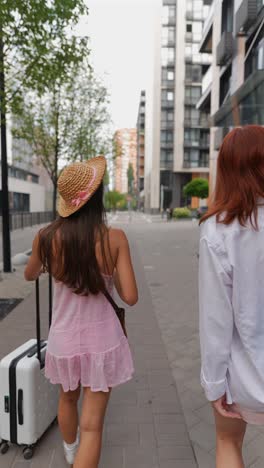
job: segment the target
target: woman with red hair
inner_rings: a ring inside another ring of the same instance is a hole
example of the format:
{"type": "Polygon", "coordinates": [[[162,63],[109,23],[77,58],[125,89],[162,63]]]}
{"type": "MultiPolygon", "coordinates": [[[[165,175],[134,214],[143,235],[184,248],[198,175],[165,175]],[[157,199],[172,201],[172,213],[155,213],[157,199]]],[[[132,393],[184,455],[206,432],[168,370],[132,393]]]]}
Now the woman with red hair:
{"type": "Polygon", "coordinates": [[[201,381],[207,397],[212,403],[215,415],[217,437],[216,468],[243,468],[242,447],[247,423],[264,425],[264,127],[252,125],[241,128],[236,128],[226,136],[219,153],[217,179],[214,200],[207,214],[203,217],[201,231],[199,277],[201,354],[202,360],[201,381]]]}

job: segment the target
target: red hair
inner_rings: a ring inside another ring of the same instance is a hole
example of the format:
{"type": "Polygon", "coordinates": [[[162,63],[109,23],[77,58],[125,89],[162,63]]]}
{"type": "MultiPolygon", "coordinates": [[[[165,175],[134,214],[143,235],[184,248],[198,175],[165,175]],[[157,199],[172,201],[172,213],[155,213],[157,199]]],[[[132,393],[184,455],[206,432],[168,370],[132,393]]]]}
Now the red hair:
{"type": "Polygon", "coordinates": [[[243,227],[249,219],[254,228],[257,229],[258,202],[260,197],[264,198],[264,127],[253,125],[233,129],[225,138],[220,149],[217,167],[217,177],[214,198],[207,214],[202,218],[201,223],[215,214],[217,218],[217,221],[227,225],[237,219],[243,227]]]}

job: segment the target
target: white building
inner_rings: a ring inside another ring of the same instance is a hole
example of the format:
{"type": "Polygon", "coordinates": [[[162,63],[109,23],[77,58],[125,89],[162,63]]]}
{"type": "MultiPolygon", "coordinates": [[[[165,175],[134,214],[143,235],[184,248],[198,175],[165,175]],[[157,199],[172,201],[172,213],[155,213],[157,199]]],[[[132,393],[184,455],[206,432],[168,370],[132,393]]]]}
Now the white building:
{"type": "MultiPolygon", "coordinates": [[[[199,44],[201,40],[204,21],[208,14],[210,5],[204,5],[202,0],[164,0],[156,16],[155,35],[155,52],[153,80],[152,90],[147,90],[146,97],[145,201],[145,208],[153,212],[186,204],[183,194],[183,187],[194,178],[199,177],[208,178],[209,168],[209,124],[206,113],[197,110],[196,105],[202,93],[202,76],[212,63],[210,54],[199,53],[199,44]]],[[[193,207],[198,207],[198,200],[192,200],[193,207]]]]}
{"type": "MultiPolygon", "coordinates": [[[[10,209],[11,212],[29,211],[33,212],[48,211],[52,209],[52,185],[44,168],[38,167],[34,159],[32,151],[26,141],[14,139],[11,132],[11,119],[7,120],[7,142],[8,168],[8,174],[10,209]]],[[[1,190],[0,192],[0,210],[1,208],[1,190]]],[[[0,190],[2,189],[0,178],[0,190]]],[[[0,151],[0,160],[1,158],[1,149],[0,151]]],[[[0,168],[0,176],[1,174],[1,166],[0,168]]]]}

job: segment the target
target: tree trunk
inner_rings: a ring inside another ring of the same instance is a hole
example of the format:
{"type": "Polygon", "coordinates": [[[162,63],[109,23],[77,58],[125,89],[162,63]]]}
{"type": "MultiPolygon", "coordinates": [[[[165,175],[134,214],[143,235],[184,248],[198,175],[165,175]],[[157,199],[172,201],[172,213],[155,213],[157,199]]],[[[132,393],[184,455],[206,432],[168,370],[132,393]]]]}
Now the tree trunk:
{"type": "Polygon", "coordinates": [[[58,167],[59,147],[59,107],[56,113],[55,132],[56,137],[55,150],[54,172],[54,181],[53,200],[53,218],[55,221],[57,214],[57,191],[58,171],[58,167]]]}
{"type": "Polygon", "coordinates": [[[7,147],[6,110],[5,82],[4,59],[4,49],[2,29],[0,24],[0,100],[1,122],[1,167],[2,189],[2,216],[3,254],[4,272],[11,272],[11,254],[10,231],[10,223],[9,202],[8,179],[7,147]]]}

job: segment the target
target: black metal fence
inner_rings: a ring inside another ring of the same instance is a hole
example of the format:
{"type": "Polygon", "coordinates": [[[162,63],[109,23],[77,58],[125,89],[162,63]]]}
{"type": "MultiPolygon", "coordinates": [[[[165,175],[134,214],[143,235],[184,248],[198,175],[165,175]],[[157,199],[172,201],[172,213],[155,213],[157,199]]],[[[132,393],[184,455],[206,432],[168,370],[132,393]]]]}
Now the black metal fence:
{"type": "MultiPolygon", "coordinates": [[[[19,213],[14,213],[10,214],[10,227],[11,231],[19,229],[23,229],[27,227],[31,227],[35,225],[43,224],[51,222],[53,218],[52,213],[53,212],[21,212],[19,213]]],[[[2,232],[2,216],[0,216],[0,226],[2,232]]]]}

